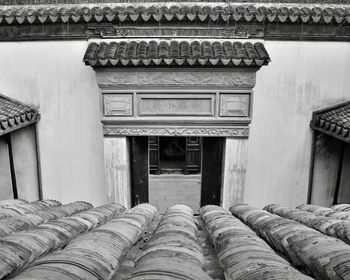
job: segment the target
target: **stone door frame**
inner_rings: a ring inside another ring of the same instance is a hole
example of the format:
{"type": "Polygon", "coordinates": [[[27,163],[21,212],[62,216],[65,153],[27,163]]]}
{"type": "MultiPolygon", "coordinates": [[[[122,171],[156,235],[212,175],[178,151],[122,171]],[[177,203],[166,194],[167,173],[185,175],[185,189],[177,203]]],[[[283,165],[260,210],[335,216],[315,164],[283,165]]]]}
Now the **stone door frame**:
{"type": "Polygon", "coordinates": [[[110,201],[115,201],[130,206],[131,188],[130,160],[128,136],[180,136],[225,137],[223,152],[223,167],[221,197],[221,206],[228,207],[235,203],[243,202],[249,130],[252,114],[253,87],[255,86],[256,69],[163,69],[142,69],[96,68],[97,80],[101,90],[101,107],[104,138],[106,175],[106,187],[110,201]],[[203,98],[205,104],[199,109],[199,115],[195,116],[186,113],[181,117],[172,115],[150,116],[145,116],[140,108],[143,97],[148,95],[160,100],[159,105],[168,94],[185,97],[197,107],[196,98],[203,98]],[[214,104],[213,114],[208,108],[211,99],[214,104]],[[208,115],[201,114],[201,110],[208,115]]]}

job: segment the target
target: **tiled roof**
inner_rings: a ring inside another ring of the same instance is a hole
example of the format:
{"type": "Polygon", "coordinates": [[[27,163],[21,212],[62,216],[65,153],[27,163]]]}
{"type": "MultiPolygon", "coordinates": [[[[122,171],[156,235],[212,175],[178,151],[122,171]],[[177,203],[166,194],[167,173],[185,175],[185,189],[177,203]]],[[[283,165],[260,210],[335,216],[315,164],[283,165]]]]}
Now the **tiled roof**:
{"type": "Polygon", "coordinates": [[[335,137],[346,142],[350,143],[350,101],[343,103],[321,110],[317,111],[313,113],[313,117],[311,123],[312,128],[319,131],[324,133],[335,137]]]}
{"type": "Polygon", "coordinates": [[[187,5],[159,6],[150,6],[148,7],[137,4],[133,6],[118,6],[88,7],[77,6],[73,7],[69,6],[56,7],[52,6],[40,6],[37,8],[30,6],[7,8],[5,7],[0,10],[0,24],[22,24],[45,23],[56,23],[99,22],[103,21],[110,22],[146,22],[150,21],[161,22],[177,21],[204,22],[208,21],[237,22],[251,22],[302,23],[321,23],[325,24],[334,23],[338,24],[343,23],[350,23],[350,8],[326,7],[316,7],[310,8],[302,5],[291,7],[278,5],[274,6],[234,5],[203,6],[195,5],[191,6],[187,5]]]}
{"type": "MultiPolygon", "coordinates": [[[[25,213],[10,216],[3,218],[0,218],[0,238],[4,237],[14,232],[23,230],[47,222],[72,215],[81,211],[90,209],[93,207],[90,203],[78,201],[63,205],[52,204],[51,201],[43,201],[47,204],[39,204],[34,202],[21,205],[13,205],[12,207],[8,207],[0,208],[0,214],[10,214],[8,210],[21,210],[25,213]],[[25,212],[26,209],[29,212],[25,212]],[[35,210],[32,208],[36,208],[35,210]]],[[[0,217],[4,216],[0,215],[0,217]]]]}
{"type": "Polygon", "coordinates": [[[37,109],[7,97],[3,95],[0,95],[0,136],[7,133],[20,128],[36,122],[39,118],[39,115],[37,109]]]}
{"type": "Polygon", "coordinates": [[[267,64],[270,60],[269,56],[263,44],[247,42],[246,43],[225,41],[226,42],[192,41],[194,42],[172,40],[174,41],[152,41],[148,42],[144,41],[138,42],[134,41],[128,42],[124,41],[120,42],[102,43],[90,43],[87,49],[83,60],[87,65],[94,66],[112,66],[116,67],[133,66],[222,66],[231,67],[244,66],[259,67],[267,64]]]}
{"type": "MultiPolygon", "coordinates": [[[[124,3],[128,4],[145,3],[150,3],[155,4],[160,3],[164,4],[164,0],[0,0],[1,5],[13,6],[16,5],[59,5],[70,4],[68,5],[77,4],[107,4],[116,3],[120,4],[124,3]]],[[[301,4],[299,3],[308,4],[325,4],[323,3],[332,4],[349,4],[350,2],[349,0],[256,0],[252,1],[249,1],[249,3],[267,3],[278,4],[282,3],[295,4],[301,4]]],[[[185,2],[198,3],[207,3],[205,2],[214,3],[222,3],[222,0],[167,0],[166,3],[172,3],[177,4],[185,2]]],[[[247,3],[247,0],[226,0],[225,2],[228,4],[241,3],[247,3]]]]}
{"type": "Polygon", "coordinates": [[[45,23],[56,23],[99,22],[103,21],[110,22],[146,22],[150,21],[161,22],[177,21],[204,22],[208,21],[237,22],[258,22],[263,23],[267,22],[286,23],[318,23],[327,24],[334,23],[338,24],[343,23],[350,23],[350,8],[339,7],[316,7],[310,8],[301,4],[293,7],[277,5],[273,6],[235,5],[202,6],[196,5],[191,6],[187,5],[159,6],[144,6],[137,4],[133,6],[105,6],[101,7],[67,6],[56,7],[52,6],[40,6],[36,8],[31,6],[8,8],[5,7],[0,10],[0,24],[22,24],[45,23]]]}
{"type": "Polygon", "coordinates": [[[159,213],[155,207],[149,204],[140,204],[126,211],[123,206],[112,203],[91,209],[91,205],[83,202],[74,202],[64,206],[54,206],[48,210],[57,217],[46,220],[45,211],[23,215],[35,225],[18,227],[18,231],[1,238],[0,263],[0,279],[30,279],[42,280],[47,279],[85,280],[122,279],[138,280],[145,279],[185,279],[190,280],[257,279],[261,280],[282,279],[289,280],[334,279],[335,274],[340,279],[347,279],[350,253],[349,240],[344,229],[349,227],[350,220],[338,219],[342,208],[327,208],[314,206],[304,206],[294,209],[269,204],[264,211],[247,205],[236,205],[231,207],[229,211],[219,206],[210,205],[200,208],[200,216],[194,216],[193,210],[183,204],[170,207],[164,214],[159,213]]]}
{"type": "Polygon", "coordinates": [[[308,280],[312,280],[312,278],[308,277],[292,267],[287,261],[280,256],[251,229],[237,218],[232,215],[229,211],[218,206],[209,205],[201,208],[200,213],[217,251],[219,260],[225,270],[226,279],[278,279],[277,275],[281,275],[281,279],[308,280]],[[245,277],[241,278],[243,273],[245,277]]]}
{"type": "MultiPolygon", "coordinates": [[[[232,214],[244,222],[262,238],[273,248],[283,254],[296,267],[309,273],[316,279],[334,279],[334,275],[340,279],[346,279],[349,272],[348,268],[350,263],[349,255],[350,253],[349,240],[346,236],[345,229],[350,226],[350,220],[338,220],[335,218],[321,215],[322,213],[315,215],[294,209],[277,206],[266,206],[267,211],[244,205],[230,207],[232,214]],[[346,242],[342,242],[343,237],[346,242]]],[[[282,277],[280,279],[296,279],[282,277]]]]}

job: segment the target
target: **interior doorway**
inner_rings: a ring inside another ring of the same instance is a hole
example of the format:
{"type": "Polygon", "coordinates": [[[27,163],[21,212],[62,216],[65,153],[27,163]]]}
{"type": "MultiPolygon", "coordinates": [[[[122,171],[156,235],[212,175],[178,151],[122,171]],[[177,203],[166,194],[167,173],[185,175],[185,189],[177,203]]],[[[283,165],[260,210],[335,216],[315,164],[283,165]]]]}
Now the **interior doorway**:
{"type": "Polygon", "coordinates": [[[167,137],[151,136],[148,141],[149,141],[150,174],[154,174],[158,175],[163,174],[182,174],[186,175],[191,174],[200,174],[201,171],[202,145],[200,137],[181,137],[173,136],[167,137]]]}
{"type": "Polygon", "coordinates": [[[181,137],[173,136],[167,137],[151,136],[149,140],[150,173],[149,176],[149,202],[158,207],[162,213],[169,207],[176,204],[184,204],[190,207],[196,211],[200,208],[201,186],[202,140],[200,137],[181,137]]]}
{"type": "Polygon", "coordinates": [[[217,137],[200,137],[190,136],[186,137],[172,136],[151,136],[147,137],[131,137],[131,144],[132,192],[132,201],[133,205],[145,202],[153,204],[163,211],[170,206],[176,204],[186,204],[196,211],[202,206],[208,204],[213,204],[220,205],[221,189],[221,182],[223,158],[223,138],[217,137]]]}

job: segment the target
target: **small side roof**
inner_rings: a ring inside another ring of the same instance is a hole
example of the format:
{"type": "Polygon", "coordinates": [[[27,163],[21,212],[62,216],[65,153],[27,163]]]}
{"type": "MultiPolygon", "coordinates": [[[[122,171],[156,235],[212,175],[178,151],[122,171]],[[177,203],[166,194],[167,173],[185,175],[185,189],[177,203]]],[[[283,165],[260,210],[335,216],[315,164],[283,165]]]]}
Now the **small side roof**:
{"type": "Polygon", "coordinates": [[[29,125],[34,123],[39,120],[39,114],[37,109],[31,106],[22,103],[18,101],[0,94],[0,136],[29,125]]]}
{"type": "Polygon", "coordinates": [[[98,43],[94,42],[89,44],[83,60],[85,64],[94,67],[143,67],[162,66],[167,67],[171,66],[176,67],[252,67],[259,68],[263,65],[267,65],[270,61],[270,57],[262,43],[258,42],[257,43],[233,41],[216,42],[204,41],[182,41],[174,40],[166,41],[164,40],[159,42],[155,41],[128,41],[112,42],[108,43],[104,42],[98,43]]]}
{"type": "Polygon", "coordinates": [[[342,103],[317,111],[313,113],[313,117],[311,123],[311,127],[316,130],[334,137],[346,142],[350,144],[350,101],[342,103]]]}

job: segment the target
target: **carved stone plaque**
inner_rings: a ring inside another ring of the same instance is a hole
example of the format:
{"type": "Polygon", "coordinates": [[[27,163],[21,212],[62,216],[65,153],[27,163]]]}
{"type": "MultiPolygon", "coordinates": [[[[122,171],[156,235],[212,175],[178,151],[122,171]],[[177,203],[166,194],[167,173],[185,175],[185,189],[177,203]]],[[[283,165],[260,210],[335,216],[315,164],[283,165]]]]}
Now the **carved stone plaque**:
{"type": "Polygon", "coordinates": [[[207,95],[189,96],[185,94],[168,94],[166,95],[163,94],[159,95],[138,95],[138,115],[143,116],[210,116],[214,116],[214,101],[215,95],[207,95]]]}
{"type": "Polygon", "coordinates": [[[104,115],[107,116],[131,116],[132,114],[132,94],[104,94],[103,98],[104,102],[104,115]]]}
{"type": "Polygon", "coordinates": [[[246,94],[221,94],[220,97],[220,116],[225,117],[248,117],[249,113],[250,95],[246,94]]]}

